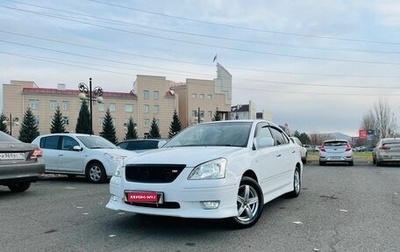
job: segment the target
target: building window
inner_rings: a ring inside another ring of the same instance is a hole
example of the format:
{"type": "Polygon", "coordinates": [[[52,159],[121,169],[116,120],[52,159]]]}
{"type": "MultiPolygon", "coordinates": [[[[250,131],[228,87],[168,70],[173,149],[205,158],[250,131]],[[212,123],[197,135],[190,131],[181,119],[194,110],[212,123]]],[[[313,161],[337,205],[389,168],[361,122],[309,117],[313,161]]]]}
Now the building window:
{"type": "Polygon", "coordinates": [[[125,112],[133,112],[133,104],[125,104],[125,112]]]}
{"type": "Polygon", "coordinates": [[[149,90],[143,90],[143,98],[145,99],[149,99],[149,90]]]}
{"type": "Polygon", "coordinates": [[[53,110],[57,109],[57,101],[53,100],[51,100],[50,103],[50,109],[54,109],[53,110]]]}
{"type": "Polygon", "coordinates": [[[144,105],[143,109],[144,113],[149,113],[149,105],[144,105]]]}
{"type": "Polygon", "coordinates": [[[110,113],[111,112],[112,112],[116,110],[116,104],[115,103],[111,103],[109,106],[110,113]]]}
{"type": "Polygon", "coordinates": [[[197,117],[197,110],[192,110],[192,117],[197,117]]]}
{"type": "Polygon", "coordinates": [[[196,99],[197,96],[196,93],[192,93],[192,98],[195,99],[196,99]]]}
{"type": "Polygon", "coordinates": [[[212,99],[212,94],[208,94],[207,97],[207,99],[212,99]]]}
{"type": "Polygon", "coordinates": [[[199,94],[199,98],[202,99],[204,99],[204,94],[199,94]]]}
{"type": "Polygon", "coordinates": [[[34,120],[36,125],[39,125],[40,121],[40,119],[39,115],[34,115],[34,120]]]}
{"type": "Polygon", "coordinates": [[[65,112],[66,111],[69,109],[69,101],[63,101],[62,104],[62,108],[65,112]]]}
{"type": "Polygon", "coordinates": [[[212,118],[212,111],[208,111],[208,118],[212,118]]]}
{"type": "Polygon", "coordinates": [[[159,91],[155,91],[154,90],[153,95],[154,100],[158,100],[159,98],[159,91]]]}
{"type": "Polygon", "coordinates": [[[38,109],[39,107],[39,100],[33,99],[29,99],[29,107],[32,109],[38,109]]]}
{"type": "Polygon", "coordinates": [[[69,125],[69,118],[67,117],[63,117],[62,119],[64,123],[64,125],[69,125]]]}
{"type": "Polygon", "coordinates": [[[105,109],[105,104],[104,103],[100,103],[99,105],[98,103],[98,111],[104,111],[105,109]]]}
{"type": "Polygon", "coordinates": [[[150,120],[148,119],[144,119],[144,127],[149,127],[150,125],[150,120]]]}
{"type": "Polygon", "coordinates": [[[155,113],[159,113],[159,105],[154,105],[153,108],[153,112],[155,113]]]}

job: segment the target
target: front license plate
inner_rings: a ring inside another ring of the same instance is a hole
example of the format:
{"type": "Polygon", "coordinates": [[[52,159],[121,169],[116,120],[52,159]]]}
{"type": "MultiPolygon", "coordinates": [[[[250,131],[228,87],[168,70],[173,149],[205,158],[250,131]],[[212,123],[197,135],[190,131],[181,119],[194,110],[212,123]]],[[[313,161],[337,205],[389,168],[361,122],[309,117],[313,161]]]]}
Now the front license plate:
{"type": "Polygon", "coordinates": [[[130,191],[126,193],[126,201],[130,203],[143,203],[162,204],[163,202],[163,193],[159,192],[136,191],[135,191],[130,191]]]}

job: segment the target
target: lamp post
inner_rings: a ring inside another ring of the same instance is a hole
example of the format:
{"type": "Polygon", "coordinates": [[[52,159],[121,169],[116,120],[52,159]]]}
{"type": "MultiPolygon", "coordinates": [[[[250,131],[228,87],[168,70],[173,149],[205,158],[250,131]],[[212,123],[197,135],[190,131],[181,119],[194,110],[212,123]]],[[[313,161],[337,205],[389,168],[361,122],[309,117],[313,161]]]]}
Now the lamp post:
{"type": "Polygon", "coordinates": [[[84,100],[88,99],[89,101],[89,108],[90,112],[89,116],[90,126],[90,134],[93,134],[93,115],[92,106],[94,101],[98,101],[96,102],[101,103],[103,102],[102,94],[103,96],[103,90],[100,86],[96,86],[92,92],[92,78],[89,78],[89,89],[88,87],[85,83],[81,82],[78,86],[78,88],[81,93],[79,95],[80,100],[84,100]],[[86,98],[88,94],[89,98],[86,98]]]}
{"type": "Polygon", "coordinates": [[[11,137],[12,135],[12,129],[13,125],[14,125],[18,126],[19,122],[19,118],[17,117],[13,118],[12,115],[12,114],[11,112],[8,119],[6,116],[6,120],[3,122],[1,122],[5,124],[9,123],[10,129],[9,134],[10,132],[11,137]]]}

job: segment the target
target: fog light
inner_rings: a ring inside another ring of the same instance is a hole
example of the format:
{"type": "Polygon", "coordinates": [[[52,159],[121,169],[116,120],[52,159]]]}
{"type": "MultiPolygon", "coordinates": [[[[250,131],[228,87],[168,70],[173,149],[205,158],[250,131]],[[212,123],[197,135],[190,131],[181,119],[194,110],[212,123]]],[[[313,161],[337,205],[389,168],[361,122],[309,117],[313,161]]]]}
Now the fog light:
{"type": "Polygon", "coordinates": [[[113,195],[111,198],[111,200],[115,202],[116,201],[118,200],[117,196],[113,195]]]}
{"type": "Polygon", "coordinates": [[[203,201],[201,202],[200,202],[204,210],[205,209],[217,209],[219,207],[220,201],[203,201]]]}

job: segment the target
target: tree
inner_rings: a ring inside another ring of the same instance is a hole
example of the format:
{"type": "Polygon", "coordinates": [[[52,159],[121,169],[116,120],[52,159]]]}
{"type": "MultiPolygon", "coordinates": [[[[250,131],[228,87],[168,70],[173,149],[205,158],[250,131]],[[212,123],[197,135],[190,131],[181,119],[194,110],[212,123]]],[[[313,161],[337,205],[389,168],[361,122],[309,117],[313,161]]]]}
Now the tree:
{"type": "Polygon", "coordinates": [[[181,123],[178,116],[177,111],[175,110],[173,115],[173,119],[170,125],[169,130],[169,138],[171,138],[181,131],[182,128],[181,123]]]}
{"type": "Polygon", "coordinates": [[[75,132],[77,133],[92,134],[94,133],[89,131],[91,131],[90,124],[90,114],[87,102],[85,101],[87,100],[83,100],[81,106],[78,117],[75,132]]]}
{"type": "Polygon", "coordinates": [[[101,136],[106,139],[115,144],[119,141],[118,140],[116,136],[116,132],[112,117],[109,109],[107,109],[104,119],[102,123],[103,130],[104,131],[100,132],[100,136],[101,136]]]}
{"type": "Polygon", "coordinates": [[[303,132],[304,133],[301,133],[298,137],[300,141],[304,144],[311,144],[311,141],[309,135],[307,133],[303,132]]]}
{"type": "Polygon", "coordinates": [[[4,114],[3,112],[0,116],[0,131],[4,132],[8,134],[11,133],[8,131],[7,122],[7,118],[4,114]]]}
{"type": "Polygon", "coordinates": [[[396,122],[395,124],[394,114],[392,113],[390,108],[387,102],[382,98],[378,100],[378,102],[374,104],[374,115],[376,124],[376,128],[377,133],[380,138],[384,138],[393,136],[395,134],[396,122]]]}
{"type": "Polygon", "coordinates": [[[136,128],[135,130],[135,125],[132,117],[130,117],[126,127],[127,127],[127,131],[125,136],[125,140],[132,139],[136,139],[138,138],[136,128]]]}
{"type": "Polygon", "coordinates": [[[28,106],[28,108],[24,114],[24,116],[19,133],[19,140],[23,142],[30,143],[38,136],[40,135],[39,131],[38,130],[38,122],[37,122],[35,117],[32,112],[32,111],[28,106]]]}
{"type": "Polygon", "coordinates": [[[217,108],[213,117],[212,121],[221,121],[221,116],[219,112],[218,108],[217,108]]]}
{"type": "Polygon", "coordinates": [[[149,138],[160,138],[161,136],[160,137],[160,132],[157,121],[154,117],[151,124],[151,127],[149,133],[149,138]]]}
{"type": "Polygon", "coordinates": [[[55,111],[54,116],[52,119],[50,131],[52,133],[64,133],[66,132],[65,127],[65,125],[62,114],[59,107],[57,107],[57,109],[55,111]]]}

